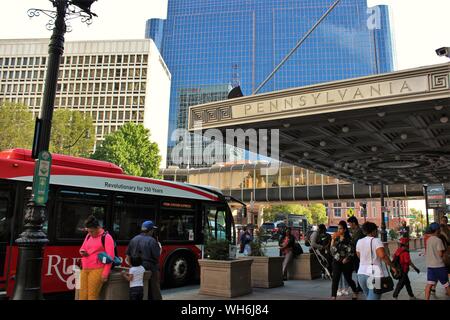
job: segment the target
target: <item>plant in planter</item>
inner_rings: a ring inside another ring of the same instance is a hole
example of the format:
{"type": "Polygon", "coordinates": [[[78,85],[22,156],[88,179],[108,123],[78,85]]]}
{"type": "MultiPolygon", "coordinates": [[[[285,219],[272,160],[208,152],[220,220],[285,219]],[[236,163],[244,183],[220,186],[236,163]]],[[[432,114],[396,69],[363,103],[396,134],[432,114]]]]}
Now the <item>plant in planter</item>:
{"type": "Polygon", "coordinates": [[[206,259],[215,260],[230,260],[229,253],[229,249],[230,243],[228,240],[222,239],[208,239],[205,244],[205,257],[206,259]]]}
{"type": "Polygon", "coordinates": [[[389,231],[389,236],[391,239],[392,240],[397,240],[399,236],[398,232],[393,229],[392,229],[390,230],[389,231]]]}
{"type": "Polygon", "coordinates": [[[254,240],[250,243],[251,251],[251,256],[265,256],[265,248],[266,246],[263,240],[264,235],[264,231],[260,229],[255,231],[255,235],[254,240]]]}
{"type": "Polygon", "coordinates": [[[229,241],[220,239],[207,239],[205,246],[205,259],[198,260],[201,269],[200,294],[211,295],[223,297],[234,297],[244,295],[252,292],[251,279],[251,269],[252,259],[230,259],[230,245],[229,241]]]}
{"type": "Polygon", "coordinates": [[[254,259],[251,268],[252,282],[252,286],[255,287],[270,288],[284,285],[282,271],[283,257],[268,257],[265,253],[265,245],[263,241],[263,233],[259,230],[255,232],[254,241],[250,244],[251,248],[250,256],[254,259]]]}

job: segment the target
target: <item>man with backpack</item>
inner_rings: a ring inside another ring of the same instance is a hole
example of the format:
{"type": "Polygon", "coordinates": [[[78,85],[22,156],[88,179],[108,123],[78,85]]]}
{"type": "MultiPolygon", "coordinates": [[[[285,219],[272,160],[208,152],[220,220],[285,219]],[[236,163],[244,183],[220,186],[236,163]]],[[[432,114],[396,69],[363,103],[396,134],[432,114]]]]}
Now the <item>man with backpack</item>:
{"type": "Polygon", "coordinates": [[[400,238],[400,247],[396,251],[392,259],[392,264],[395,269],[398,270],[397,274],[394,274],[394,278],[399,280],[394,291],[393,296],[394,299],[397,299],[400,292],[405,286],[409,296],[411,300],[415,300],[416,298],[413,293],[409,277],[408,278],[409,266],[411,266],[418,274],[421,271],[412,263],[411,258],[409,252],[409,242],[408,238],[400,238]]]}
{"type": "Polygon", "coordinates": [[[145,269],[151,271],[151,276],[149,282],[148,300],[162,300],[160,289],[160,281],[159,260],[161,249],[157,241],[153,236],[154,230],[158,228],[154,225],[153,221],[149,220],[144,222],[141,227],[141,233],[130,240],[126,253],[126,260],[129,265],[131,265],[131,257],[140,257],[142,260],[142,265],[145,269]]]}
{"type": "Polygon", "coordinates": [[[326,259],[327,263],[327,269],[331,276],[332,272],[332,258],[330,250],[331,236],[327,232],[326,226],[324,224],[320,224],[317,229],[310,232],[306,235],[305,241],[305,245],[311,247],[316,250],[326,259]]]}

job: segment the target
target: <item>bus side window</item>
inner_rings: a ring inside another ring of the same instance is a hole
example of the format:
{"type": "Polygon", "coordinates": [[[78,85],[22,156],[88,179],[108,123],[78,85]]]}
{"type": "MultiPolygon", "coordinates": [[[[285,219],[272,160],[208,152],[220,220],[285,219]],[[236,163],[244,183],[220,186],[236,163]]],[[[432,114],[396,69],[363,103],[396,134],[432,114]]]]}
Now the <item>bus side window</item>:
{"type": "Polygon", "coordinates": [[[195,220],[195,216],[194,211],[174,210],[166,209],[162,209],[161,212],[159,222],[159,231],[160,241],[166,241],[164,240],[173,241],[179,240],[182,241],[194,241],[195,220]]]}
{"type": "Polygon", "coordinates": [[[115,236],[119,240],[130,240],[141,232],[141,226],[144,221],[149,220],[155,221],[155,208],[146,208],[130,206],[123,206],[119,207],[114,207],[114,214],[113,227],[115,236]]]}
{"type": "Polygon", "coordinates": [[[56,217],[56,237],[59,239],[82,239],[87,235],[84,231],[84,221],[88,216],[93,215],[99,220],[101,226],[105,227],[106,219],[106,203],[107,195],[98,193],[80,192],[69,190],[61,190],[58,194],[56,209],[57,210],[56,217]]]}

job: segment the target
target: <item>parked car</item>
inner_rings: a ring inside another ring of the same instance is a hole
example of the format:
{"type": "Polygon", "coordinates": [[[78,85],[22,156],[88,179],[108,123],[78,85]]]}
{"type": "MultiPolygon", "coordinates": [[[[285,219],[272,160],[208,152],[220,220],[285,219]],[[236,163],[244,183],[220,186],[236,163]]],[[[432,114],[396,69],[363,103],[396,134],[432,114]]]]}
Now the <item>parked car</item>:
{"type": "Polygon", "coordinates": [[[330,227],[329,225],[326,232],[331,235],[336,232],[337,232],[338,228],[339,227],[335,225],[331,225],[330,227]]]}
{"type": "Polygon", "coordinates": [[[275,227],[272,236],[272,240],[279,240],[282,234],[284,233],[287,226],[285,222],[283,221],[277,221],[274,223],[275,227]]]}

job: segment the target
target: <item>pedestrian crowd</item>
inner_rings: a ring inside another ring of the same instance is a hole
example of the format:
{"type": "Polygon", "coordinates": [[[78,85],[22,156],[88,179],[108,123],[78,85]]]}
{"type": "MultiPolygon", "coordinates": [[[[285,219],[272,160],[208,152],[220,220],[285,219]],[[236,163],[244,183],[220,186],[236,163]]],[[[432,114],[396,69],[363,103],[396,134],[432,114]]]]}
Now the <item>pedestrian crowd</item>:
{"type": "MultiPolygon", "coordinates": [[[[413,264],[409,251],[409,228],[403,222],[400,232],[399,249],[390,257],[383,243],[378,237],[379,232],[377,224],[366,222],[360,227],[357,217],[353,216],[346,221],[340,221],[336,232],[330,235],[323,224],[305,235],[305,243],[317,258],[323,269],[323,275],[331,279],[331,299],[335,300],[338,296],[347,295],[352,291],[352,299],[357,300],[362,292],[367,300],[379,300],[383,294],[393,291],[393,298],[397,299],[401,291],[405,287],[410,299],[416,299],[408,273],[411,268],[419,274],[420,270],[413,264]],[[393,279],[399,280],[395,286],[393,279]]],[[[85,222],[86,237],[79,251],[81,258],[79,300],[98,300],[103,284],[107,282],[112,268],[122,263],[118,256],[115,243],[111,235],[101,227],[99,221],[91,215],[85,222]]],[[[144,300],[144,290],[145,272],[150,271],[147,293],[149,300],[161,300],[159,261],[161,250],[161,245],[154,236],[154,232],[157,228],[152,221],[145,221],[141,226],[141,233],[131,239],[126,250],[125,262],[130,268],[121,274],[129,283],[129,300],[144,300]]],[[[430,224],[424,237],[425,245],[425,257],[427,269],[427,284],[425,288],[425,297],[428,301],[438,282],[442,284],[450,297],[449,277],[450,271],[449,251],[450,246],[450,230],[448,226],[448,220],[445,215],[439,223],[434,222],[430,224]]],[[[282,269],[284,279],[287,280],[287,270],[294,257],[301,253],[302,249],[291,232],[291,228],[287,227],[279,239],[280,255],[284,257],[282,269]]],[[[251,255],[251,245],[254,240],[253,228],[244,227],[239,237],[241,253],[247,256],[251,255]]]]}
{"type": "MultiPolygon", "coordinates": [[[[351,289],[352,299],[357,300],[361,292],[367,300],[380,300],[383,294],[392,292],[394,299],[398,299],[400,293],[405,287],[410,299],[416,299],[413,291],[408,273],[412,269],[419,274],[421,272],[412,262],[409,250],[410,233],[407,225],[404,220],[400,229],[401,236],[398,249],[390,256],[384,244],[379,238],[379,229],[377,225],[371,222],[367,222],[360,226],[356,217],[352,216],[347,221],[343,220],[339,222],[337,231],[330,236],[324,224],[320,225],[306,236],[305,243],[316,256],[322,266],[324,275],[328,275],[331,280],[331,299],[335,300],[338,296],[349,295],[351,289]],[[394,285],[394,279],[399,281],[394,285]]],[[[445,215],[439,223],[431,223],[427,230],[425,237],[425,246],[427,273],[427,284],[425,290],[425,299],[430,300],[430,293],[435,292],[435,287],[438,282],[442,284],[448,295],[450,295],[449,286],[450,263],[449,259],[450,255],[450,230],[448,226],[448,219],[445,215]]]]}

